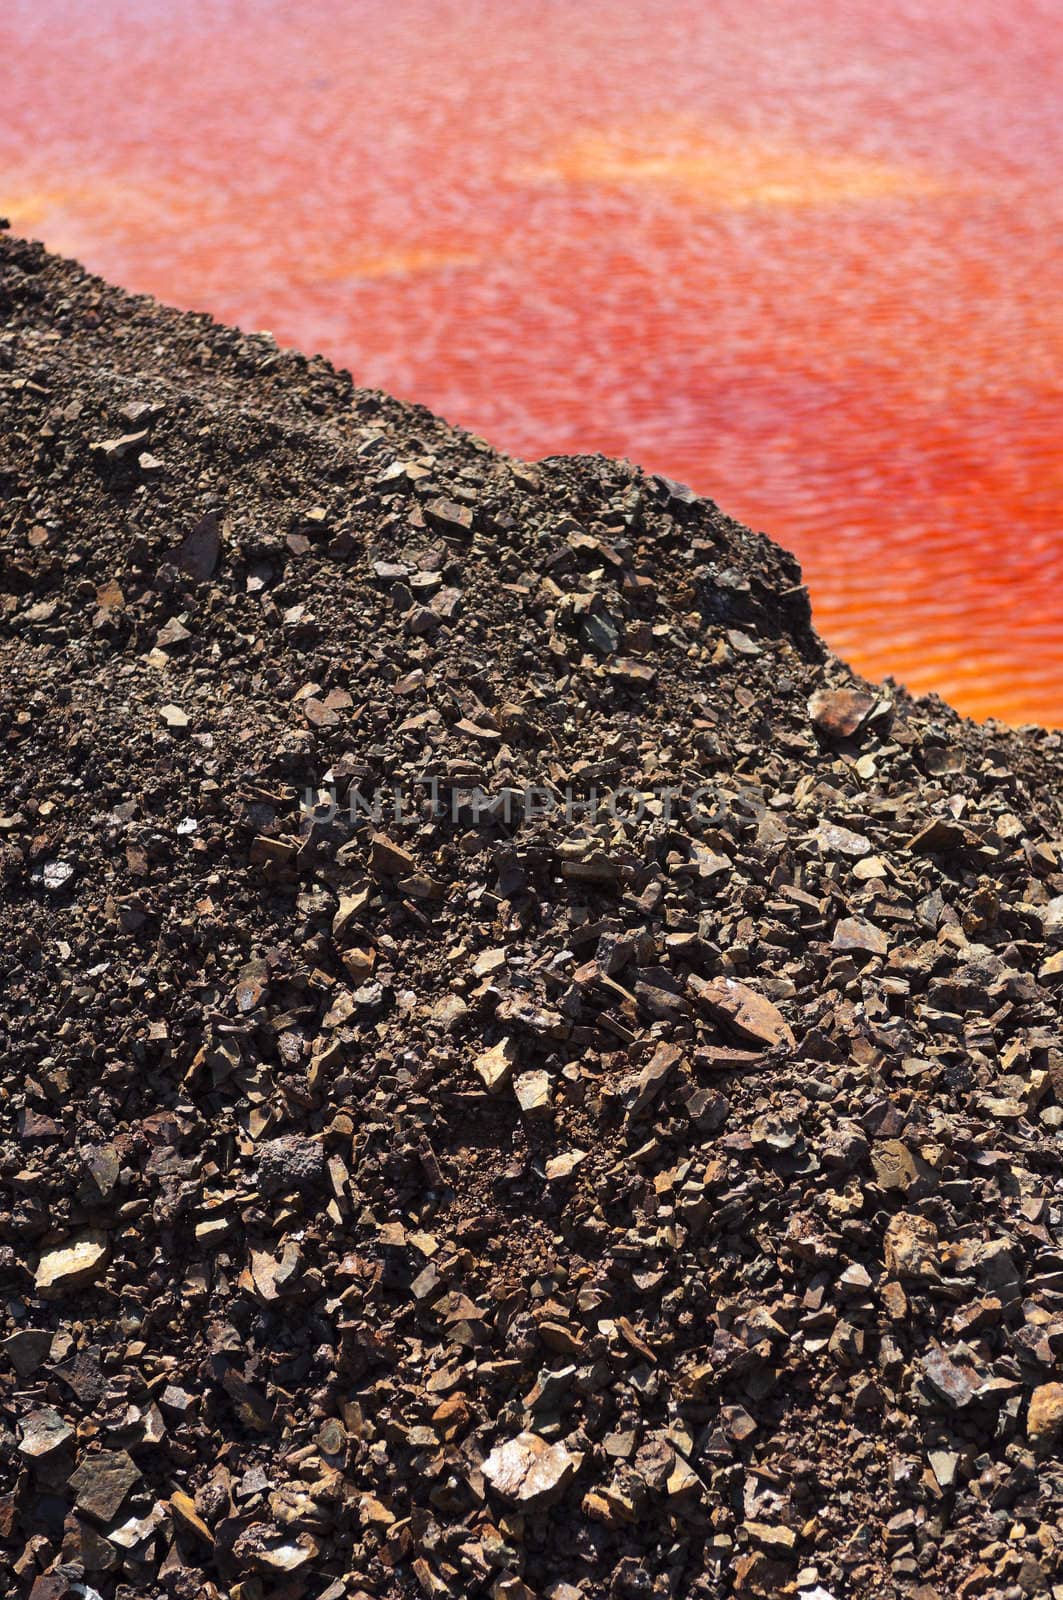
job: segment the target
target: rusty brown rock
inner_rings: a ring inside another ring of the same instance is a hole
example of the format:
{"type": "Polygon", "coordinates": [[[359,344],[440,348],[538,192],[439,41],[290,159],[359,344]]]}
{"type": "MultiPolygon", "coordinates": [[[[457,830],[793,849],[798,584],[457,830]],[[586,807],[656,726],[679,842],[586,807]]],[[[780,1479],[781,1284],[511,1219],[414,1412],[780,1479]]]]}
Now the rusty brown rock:
{"type": "Polygon", "coordinates": [[[902,1212],[890,1219],[884,1234],[885,1267],[890,1275],[899,1279],[932,1280],[939,1276],[938,1252],[939,1244],[937,1230],[928,1219],[913,1213],[902,1212]]]}
{"type": "Polygon", "coordinates": [[[140,1481],[141,1473],[130,1455],[123,1450],[87,1454],[70,1478],[69,1483],[76,1496],[75,1504],[81,1510],[100,1523],[107,1523],[115,1517],[133,1487],[140,1481]]]}
{"type": "Polygon", "coordinates": [[[874,697],[857,689],[844,688],[818,691],[808,701],[808,714],[817,729],[831,739],[842,739],[852,737],[861,727],[875,705],[874,697]]]}
{"type": "Polygon", "coordinates": [[[1047,1453],[1056,1443],[1063,1431],[1063,1383],[1051,1382],[1037,1386],[1030,1398],[1027,1419],[1027,1433],[1031,1446],[1039,1453],[1047,1453]]]}
{"type": "Polygon", "coordinates": [[[561,1495],[579,1468],[579,1457],[566,1449],[560,1443],[551,1444],[534,1433],[525,1432],[496,1447],[484,1462],[483,1473],[489,1484],[501,1497],[526,1507],[539,1509],[554,1503],[561,1495]]]}
{"type": "Polygon", "coordinates": [[[833,948],[844,951],[855,951],[873,955],[887,955],[889,948],[889,940],[887,934],[862,917],[841,918],[836,925],[832,941],[833,948]]]}
{"type": "Polygon", "coordinates": [[[416,864],[412,855],[384,834],[378,834],[373,837],[370,861],[370,869],[378,876],[389,878],[400,878],[410,875],[415,869],[416,864]]]}
{"type": "Polygon", "coordinates": [[[697,980],[694,991],[699,1002],[714,1016],[726,1024],[741,1038],[770,1048],[780,1045],[791,1047],[795,1044],[794,1034],[779,1010],[771,1001],[748,986],[732,978],[724,977],[707,981],[697,980]]]}

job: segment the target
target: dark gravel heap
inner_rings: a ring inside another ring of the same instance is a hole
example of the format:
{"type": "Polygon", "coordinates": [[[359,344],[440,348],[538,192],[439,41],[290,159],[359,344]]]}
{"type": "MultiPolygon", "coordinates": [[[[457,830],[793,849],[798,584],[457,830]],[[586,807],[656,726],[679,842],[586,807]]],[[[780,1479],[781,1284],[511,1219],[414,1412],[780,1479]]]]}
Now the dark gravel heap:
{"type": "Polygon", "coordinates": [[[942,703],[863,684],[819,643],[793,558],[674,484],[600,457],[524,463],[276,344],[130,297],[27,243],[0,237],[0,1056],[4,1121],[0,1145],[0,1590],[14,1596],[563,1600],[664,1597],[1063,1596],[1063,1247],[1063,831],[1060,736],[966,723],[942,703]]]}

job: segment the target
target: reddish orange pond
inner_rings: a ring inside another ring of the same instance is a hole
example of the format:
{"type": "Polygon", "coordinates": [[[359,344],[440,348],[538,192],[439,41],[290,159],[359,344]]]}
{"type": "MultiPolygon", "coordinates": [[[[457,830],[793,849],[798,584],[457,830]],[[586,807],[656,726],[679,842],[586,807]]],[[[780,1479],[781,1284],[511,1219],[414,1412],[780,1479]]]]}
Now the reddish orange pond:
{"type": "Polygon", "coordinates": [[[1063,58],[1058,0],[566,0],[3,0],[0,15],[5,107],[0,127],[0,209],[14,225],[116,281],[332,357],[361,381],[420,401],[525,457],[591,449],[625,455],[688,482],[800,555],[822,633],[861,671],[944,693],[970,714],[1063,725],[1063,360],[1063,58]]]}

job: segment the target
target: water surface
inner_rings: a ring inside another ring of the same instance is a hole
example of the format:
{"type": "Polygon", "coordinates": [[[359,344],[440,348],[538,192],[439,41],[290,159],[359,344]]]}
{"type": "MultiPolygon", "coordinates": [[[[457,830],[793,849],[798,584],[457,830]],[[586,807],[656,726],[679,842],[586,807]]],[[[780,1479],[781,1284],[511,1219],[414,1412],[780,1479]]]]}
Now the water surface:
{"type": "Polygon", "coordinates": [[[591,448],[626,455],[687,481],[794,549],[805,567],[821,632],[860,670],[944,693],[970,713],[1063,724],[1063,471],[1061,467],[1063,272],[1060,4],[1046,0],[805,0],[284,0],[6,0],[0,19],[6,109],[0,128],[0,208],[15,224],[112,279],[330,355],[367,383],[419,400],[524,456],[591,448]]]}

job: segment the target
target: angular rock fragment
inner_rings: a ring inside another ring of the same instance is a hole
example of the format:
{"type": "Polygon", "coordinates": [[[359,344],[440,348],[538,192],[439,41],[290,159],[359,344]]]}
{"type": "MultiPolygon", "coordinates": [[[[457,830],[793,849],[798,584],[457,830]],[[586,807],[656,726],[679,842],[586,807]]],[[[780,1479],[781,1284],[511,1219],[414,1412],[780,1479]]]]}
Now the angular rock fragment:
{"type": "Polygon", "coordinates": [[[697,980],[693,987],[696,997],[709,1013],[730,1027],[738,1037],[771,1048],[777,1045],[794,1046],[795,1040],[792,1030],[774,1004],[756,991],[732,978],[697,980]]]}
{"type": "Polygon", "coordinates": [[[1041,1454],[1047,1453],[1056,1443],[1063,1431],[1063,1384],[1055,1381],[1037,1386],[1030,1398],[1027,1419],[1027,1435],[1034,1450],[1041,1454]]]}
{"type": "Polygon", "coordinates": [[[195,1536],[208,1546],[213,1546],[214,1539],[210,1529],[197,1512],[192,1497],[183,1491],[177,1490],[170,1496],[169,1505],[178,1526],[195,1536]]]}
{"type": "Polygon", "coordinates": [[[108,463],[120,462],[136,453],[149,438],[148,430],[139,431],[106,439],[90,445],[90,450],[101,459],[108,463]]]}
{"type": "Polygon", "coordinates": [[[676,1045],[660,1044],[642,1070],[637,1081],[635,1098],[629,1110],[629,1117],[633,1119],[644,1111],[661,1093],[674,1076],[682,1059],[682,1053],[676,1045]]]}
{"type": "Polygon", "coordinates": [[[482,1470],[485,1479],[500,1496],[528,1509],[542,1509],[558,1500],[579,1468],[580,1458],[558,1443],[551,1444],[534,1433],[525,1432],[496,1447],[484,1462],[482,1470]]]}
{"type": "Polygon", "coordinates": [[[888,1273],[895,1278],[931,1281],[939,1276],[937,1229],[928,1219],[916,1214],[901,1212],[892,1218],[885,1229],[884,1238],[885,1265],[888,1273]]]}
{"type": "Polygon", "coordinates": [[[816,830],[815,839],[822,854],[827,856],[840,855],[857,860],[869,855],[871,848],[869,839],[864,835],[853,830],[824,822],[816,830]]]}
{"type": "Polygon", "coordinates": [[[371,870],[378,876],[390,878],[401,878],[410,875],[415,869],[415,859],[405,850],[385,835],[379,834],[373,837],[370,864],[371,870]]]}
{"type": "Polygon", "coordinates": [[[540,1118],[549,1114],[552,1096],[552,1081],[549,1073],[542,1071],[534,1071],[519,1075],[514,1081],[513,1087],[519,1106],[526,1117],[540,1118]]]}
{"type": "Polygon", "coordinates": [[[11,1334],[4,1339],[0,1347],[20,1379],[28,1378],[38,1369],[48,1356],[53,1340],[51,1331],[25,1328],[11,1334]]]}
{"type": "Polygon", "coordinates": [[[870,955],[886,955],[889,949],[889,938],[884,932],[862,917],[851,917],[838,920],[832,940],[833,948],[845,951],[854,951],[870,955]]]}
{"type": "Polygon", "coordinates": [[[896,1189],[906,1192],[916,1180],[918,1173],[917,1161],[911,1150],[900,1140],[882,1140],[871,1147],[871,1162],[877,1183],[884,1189],[896,1189]]]}
{"type": "Polygon", "coordinates": [[[1063,895],[1057,895],[1042,908],[1040,912],[1045,939],[1050,942],[1063,940],[1063,895]]]}
{"type": "Polygon", "coordinates": [[[126,1450],[88,1453],[68,1481],[76,1496],[75,1503],[80,1510],[100,1523],[107,1523],[115,1517],[130,1492],[140,1479],[140,1471],[126,1450]]]}
{"type": "Polygon", "coordinates": [[[815,727],[828,738],[835,739],[849,738],[859,730],[874,707],[875,702],[872,696],[859,690],[845,688],[817,691],[808,701],[808,713],[815,727]]]}
{"type": "Polygon", "coordinates": [[[473,525],[473,512],[471,507],[460,504],[450,499],[440,498],[428,503],[425,507],[425,515],[430,524],[444,533],[465,537],[470,533],[473,525]]]}
{"type": "Polygon", "coordinates": [[[177,552],[177,564],[192,578],[200,582],[207,582],[212,576],[219,560],[221,545],[221,533],[218,518],[213,512],[208,512],[199,520],[182,541],[177,552]]]}
{"type": "Polygon", "coordinates": [[[22,1456],[34,1461],[45,1459],[62,1448],[74,1435],[74,1430],[53,1407],[41,1407],[31,1412],[22,1419],[19,1425],[20,1439],[18,1449],[22,1456]]]}
{"type": "Polygon", "coordinates": [[[960,1409],[969,1404],[980,1388],[981,1380],[966,1364],[958,1364],[939,1348],[934,1348],[920,1360],[923,1373],[933,1389],[951,1408],[960,1409]]]}
{"type": "Polygon", "coordinates": [[[275,1580],[300,1572],[309,1567],[319,1553],[320,1543],[308,1532],[299,1532],[289,1536],[269,1524],[255,1523],[237,1535],[233,1545],[233,1554],[253,1571],[275,1580]]]}
{"type": "Polygon", "coordinates": [[[572,1150],[552,1158],[545,1163],[545,1173],[548,1183],[560,1182],[568,1178],[587,1158],[587,1152],[579,1150],[572,1150]]]}
{"type": "Polygon", "coordinates": [[[35,1278],[36,1293],[43,1299],[57,1299],[94,1284],[102,1275],[108,1261],[110,1248],[108,1237],[103,1231],[89,1229],[72,1236],[63,1243],[46,1248],[39,1257],[35,1278]]]}
{"type": "Polygon", "coordinates": [[[796,1536],[792,1530],[784,1526],[758,1521],[746,1521],[744,1528],[752,1543],[772,1557],[786,1559],[790,1559],[795,1549],[797,1541],[796,1536]]]}
{"type": "Polygon", "coordinates": [[[489,1092],[493,1094],[499,1093],[511,1080],[515,1063],[518,1058],[518,1051],[514,1041],[506,1038],[480,1053],[475,1060],[475,1068],[489,1092]]]}
{"type": "Polygon", "coordinates": [[[292,1134],[263,1142],[256,1151],[259,1178],[267,1192],[274,1192],[279,1189],[309,1189],[324,1183],[325,1169],[323,1146],[314,1139],[292,1134]]]}
{"type": "Polygon", "coordinates": [[[909,842],[907,848],[914,853],[944,853],[956,850],[972,841],[968,830],[957,822],[947,818],[934,818],[915,834],[909,842]]]}

